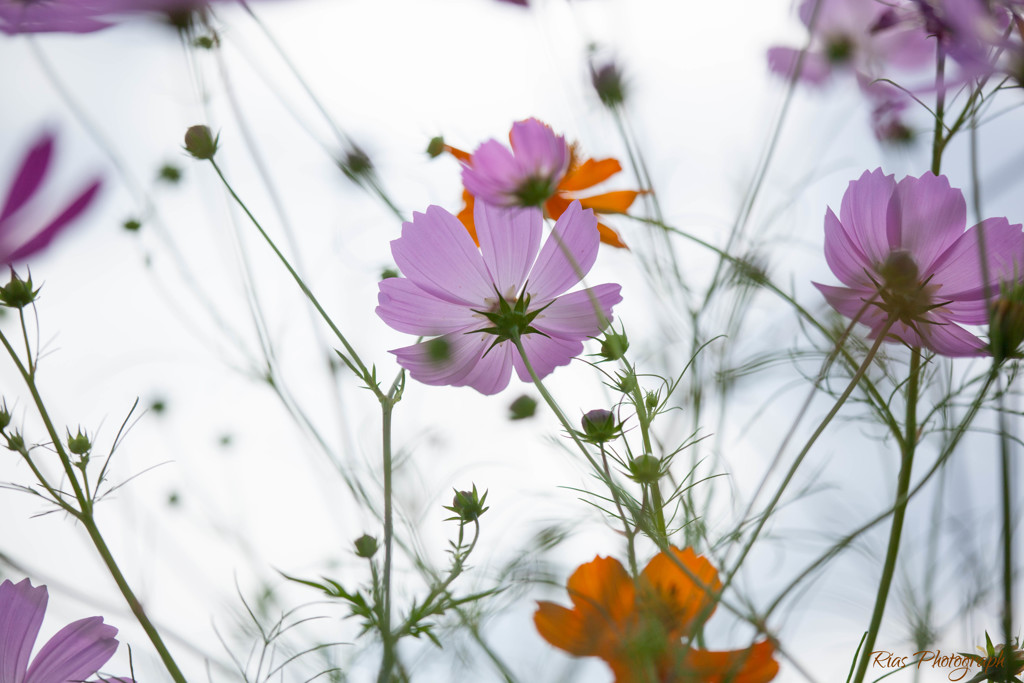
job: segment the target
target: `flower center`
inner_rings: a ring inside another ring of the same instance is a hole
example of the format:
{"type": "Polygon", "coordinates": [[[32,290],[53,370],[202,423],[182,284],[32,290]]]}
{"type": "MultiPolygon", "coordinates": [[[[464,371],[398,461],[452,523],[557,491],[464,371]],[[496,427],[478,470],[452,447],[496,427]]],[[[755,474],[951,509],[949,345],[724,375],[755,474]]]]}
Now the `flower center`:
{"type": "Polygon", "coordinates": [[[909,323],[922,318],[924,314],[942,304],[933,304],[933,294],[939,287],[919,281],[919,268],[908,251],[901,249],[891,251],[885,261],[875,269],[882,279],[878,292],[882,300],[878,305],[893,318],[902,322],[909,323]]]}
{"type": "Polygon", "coordinates": [[[510,340],[517,340],[526,334],[535,333],[548,336],[531,326],[533,321],[549,304],[536,310],[530,311],[530,295],[525,293],[525,286],[523,293],[518,297],[512,296],[507,298],[495,289],[497,296],[496,300],[488,299],[484,303],[490,303],[489,310],[472,310],[486,318],[493,326],[471,331],[495,335],[495,339],[490,348],[499,343],[510,340]]]}
{"type": "Polygon", "coordinates": [[[520,205],[526,207],[540,207],[552,194],[554,190],[551,178],[547,177],[534,176],[526,179],[515,191],[515,195],[518,200],[520,205]]]}

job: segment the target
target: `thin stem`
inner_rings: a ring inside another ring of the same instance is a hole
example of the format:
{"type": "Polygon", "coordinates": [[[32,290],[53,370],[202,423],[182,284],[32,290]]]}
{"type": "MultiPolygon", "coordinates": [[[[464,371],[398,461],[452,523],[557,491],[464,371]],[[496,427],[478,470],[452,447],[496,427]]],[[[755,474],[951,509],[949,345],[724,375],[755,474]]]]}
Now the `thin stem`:
{"type": "MultiPolygon", "coordinates": [[[[1012,486],[1010,454],[1010,442],[1005,411],[1000,410],[998,415],[1000,439],[1001,489],[1003,539],[1002,549],[1003,559],[1003,613],[1002,617],[1003,635],[1003,659],[1005,679],[1009,681],[1016,672],[1015,662],[1016,656],[1009,656],[1015,649],[1011,645],[1014,608],[1013,589],[1013,567],[1012,486]]],[[[1003,392],[999,392],[1001,398],[1003,392]]]]}
{"type": "Polygon", "coordinates": [[[945,52],[941,42],[936,40],[937,44],[936,79],[936,93],[935,124],[933,137],[932,160],[931,171],[936,176],[940,174],[941,166],[941,160],[945,145],[948,140],[943,137],[943,122],[945,107],[945,85],[944,81],[945,61],[945,52]]]}
{"type": "Polygon", "coordinates": [[[372,379],[372,375],[358,356],[346,338],[338,328],[300,276],[234,190],[215,161],[212,157],[209,161],[220,179],[232,197],[254,225],[288,271],[303,293],[307,297],[335,335],[343,345],[348,355],[358,368],[361,378],[380,400],[384,400],[384,394],[372,379]]]}
{"type": "Polygon", "coordinates": [[[391,433],[393,402],[389,399],[381,401],[382,411],[382,444],[384,500],[384,561],[381,582],[382,597],[381,632],[383,644],[382,664],[377,683],[384,683],[390,680],[390,675],[395,663],[395,643],[391,629],[391,579],[393,523],[392,488],[392,472],[393,468],[391,444],[391,433]]]}
{"type": "Polygon", "coordinates": [[[907,393],[905,433],[892,522],[888,547],[873,613],[862,651],[856,674],[853,681],[857,683],[863,682],[885,610],[888,595],[894,575],[908,499],[912,464],[918,438],[917,429],[917,407],[921,360],[921,347],[914,347],[912,351],[907,393]]]}
{"type": "MultiPolygon", "coordinates": [[[[622,507],[617,486],[613,485],[610,488],[613,500],[624,528],[624,533],[627,539],[628,559],[632,576],[638,576],[638,569],[635,552],[635,531],[630,525],[622,507]]],[[[604,473],[610,483],[613,481],[608,462],[607,454],[603,442],[600,446],[600,451],[604,473]]]]}

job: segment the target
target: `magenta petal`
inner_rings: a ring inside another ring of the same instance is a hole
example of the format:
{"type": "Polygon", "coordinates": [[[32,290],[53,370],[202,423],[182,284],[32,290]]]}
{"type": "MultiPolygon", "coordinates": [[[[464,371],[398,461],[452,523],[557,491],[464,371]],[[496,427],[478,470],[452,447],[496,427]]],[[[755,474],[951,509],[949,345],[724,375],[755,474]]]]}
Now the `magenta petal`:
{"type": "Polygon", "coordinates": [[[597,220],[592,210],[582,210],[580,202],[576,199],[557,221],[554,229],[542,248],[530,276],[528,291],[537,301],[546,301],[561,294],[580,281],[589,271],[596,260],[600,240],[597,228],[597,220]]]}
{"type": "Polygon", "coordinates": [[[964,232],[934,263],[930,274],[934,282],[942,284],[936,297],[956,299],[984,297],[984,285],[981,258],[981,243],[983,238],[990,295],[998,294],[998,283],[1005,281],[1015,281],[1024,276],[1024,235],[1021,231],[1021,225],[1010,225],[1005,217],[988,219],[964,232]]]}
{"type": "Polygon", "coordinates": [[[546,334],[568,340],[581,340],[595,336],[613,320],[612,308],[622,301],[621,288],[619,284],[603,284],[584,290],[565,294],[557,298],[536,317],[533,324],[537,329],[546,334]],[[601,312],[600,320],[595,310],[595,304],[601,312]]]}
{"type": "Polygon", "coordinates": [[[437,342],[434,340],[389,351],[395,355],[400,366],[406,369],[414,379],[429,385],[440,386],[446,385],[463,386],[465,378],[472,373],[494,337],[490,335],[469,331],[450,333],[437,338],[448,344],[448,356],[438,361],[433,355],[432,348],[436,354],[437,342]]]}
{"type": "Polygon", "coordinates": [[[95,673],[112,657],[118,646],[118,642],[115,638],[118,629],[103,623],[102,617],[90,617],[73,622],[66,626],[51,638],[35,657],[24,683],[62,683],[81,681],[95,673]]]}
{"type": "MultiPolygon", "coordinates": [[[[542,379],[552,372],[556,367],[568,365],[572,359],[581,353],[583,349],[583,341],[562,339],[557,337],[548,338],[538,334],[534,333],[522,336],[522,345],[531,365],[539,378],[542,379]]],[[[532,378],[518,353],[513,356],[513,364],[520,379],[525,382],[531,382],[532,378]]]]}
{"type": "Polygon", "coordinates": [[[388,278],[379,283],[378,305],[376,312],[387,324],[398,331],[421,336],[433,336],[463,330],[477,323],[486,322],[481,318],[477,319],[470,308],[464,305],[452,303],[425,291],[406,278],[388,278]]]}
{"type": "MultiPolygon", "coordinates": [[[[485,395],[493,395],[506,388],[511,378],[512,360],[518,353],[511,341],[505,341],[494,346],[484,355],[471,372],[462,379],[460,386],[470,386],[485,395]]],[[[488,347],[495,338],[491,335],[480,335],[488,338],[488,347]]]]}
{"type": "Polygon", "coordinates": [[[952,357],[975,357],[988,355],[987,345],[980,339],[954,323],[944,321],[934,324],[922,323],[918,325],[923,337],[924,346],[942,355],[952,357]]]}
{"type": "Polygon", "coordinates": [[[498,141],[492,139],[481,144],[471,157],[470,164],[462,169],[462,178],[465,189],[476,198],[488,203],[500,206],[515,205],[515,193],[523,178],[512,152],[498,141]]]}
{"type": "Polygon", "coordinates": [[[0,584],[0,681],[7,683],[23,683],[28,665],[31,651],[37,637],[45,613],[48,596],[46,586],[32,587],[27,578],[16,584],[7,579],[0,584]]]}
{"type": "Polygon", "coordinates": [[[486,299],[496,296],[488,272],[479,251],[461,222],[442,208],[431,205],[425,214],[414,213],[413,222],[403,224],[401,237],[391,242],[392,253],[398,266],[408,279],[425,291],[449,302],[478,306],[486,299]]]}
{"type": "Polygon", "coordinates": [[[960,190],[951,188],[945,176],[936,176],[928,172],[919,178],[907,177],[898,183],[887,210],[889,223],[889,243],[894,247],[905,249],[910,252],[922,273],[929,272],[937,257],[941,254],[963,234],[966,223],[966,203],[960,190]]]}
{"type": "Polygon", "coordinates": [[[854,243],[830,207],[825,214],[825,239],[824,248],[826,260],[830,268],[839,280],[851,287],[859,287],[870,286],[871,282],[867,274],[874,271],[874,264],[868,259],[859,245],[854,243]]]}
{"type": "Polygon", "coordinates": [[[558,183],[567,170],[569,161],[568,146],[564,138],[556,135],[550,127],[534,118],[513,123],[510,135],[510,141],[514,156],[522,174],[526,177],[539,177],[551,179],[553,185],[558,183]]]}
{"type": "Polygon", "coordinates": [[[512,299],[519,293],[525,282],[538,252],[543,220],[539,209],[531,208],[526,209],[500,208],[481,202],[474,202],[474,221],[482,255],[493,282],[505,298],[512,299]]]}
{"type": "Polygon", "coordinates": [[[873,291],[825,285],[814,282],[814,286],[823,294],[829,304],[844,316],[875,329],[885,323],[887,317],[884,311],[871,302],[877,301],[877,297],[873,291]]]}
{"type": "Polygon", "coordinates": [[[90,184],[79,196],[45,227],[29,240],[5,256],[0,252],[0,258],[7,262],[14,262],[22,260],[46,248],[60,232],[82,213],[86,210],[93,201],[102,184],[101,180],[97,179],[90,184]]]}
{"type": "Polygon", "coordinates": [[[858,180],[851,181],[842,201],[840,215],[841,223],[853,243],[859,246],[871,263],[880,264],[886,260],[892,248],[888,232],[888,219],[887,208],[896,186],[894,176],[884,174],[879,168],[872,172],[865,171],[858,180]]]}
{"type": "Polygon", "coordinates": [[[773,47],[768,50],[767,56],[769,69],[774,73],[787,79],[791,79],[799,64],[800,71],[797,77],[799,81],[813,85],[823,85],[831,75],[832,67],[825,57],[815,52],[804,52],[803,61],[799,62],[801,50],[787,47],[773,47]]]}
{"type": "Polygon", "coordinates": [[[9,190],[0,214],[0,225],[21,207],[36,192],[44,177],[51,159],[54,143],[54,135],[45,133],[30,150],[24,159],[9,190]]]}

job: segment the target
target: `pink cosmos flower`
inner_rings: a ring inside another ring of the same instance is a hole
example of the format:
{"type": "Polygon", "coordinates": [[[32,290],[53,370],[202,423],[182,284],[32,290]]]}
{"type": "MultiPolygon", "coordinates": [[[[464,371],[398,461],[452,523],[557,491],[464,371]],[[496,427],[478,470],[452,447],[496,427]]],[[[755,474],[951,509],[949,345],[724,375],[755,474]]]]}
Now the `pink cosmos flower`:
{"type": "MultiPolygon", "coordinates": [[[[813,30],[813,38],[810,49],[805,54],[798,77],[806,83],[823,84],[836,68],[848,68],[873,80],[889,68],[916,69],[928,63],[936,51],[908,0],[804,0],[799,7],[799,16],[804,25],[813,30]]],[[[796,67],[801,50],[787,47],[772,47],[768,53],[769,66],[773,72],[788,78],[796,67]]]]}
{"type": "Polygon", "coordinates": [[[514,123],[510,135],[511,150],[496,140],[489,140],[481,144],[473,154],[462,172],[463,184],[467,191],[476,198],[491,205],[506,207],[540,206],[553,195],[559,183],[569,168],[570,151],[564,137],[556,135],[550,127],[534,118],[514,123]]]}
{"type": "Polygon", "coordinates": [[[916,347],[926,347],[937,353],[953,357],[987,355],[986,344],[958,324],[982,325],[989,321],[989,303],[999,292],[1001,282],[1017,282],[1024,271],[1024,236],[1019,225],[1010,225],[1006,218],[991,218],[965,231],[967,206],[960,190],[951,188],[946,178],[927,173],[919,178],[907,177],[898,182],[878,169],[851,182],[843,198],[839,217],[829,208],[825,218],[825,255],[830,268],[845,288],[813,283],[837,311],[870,327],[873,339],[891,322],[885,339],[916,347]],[[982,255],[988,270],[982,269],[982,255]]]}
{"type": "MultiPolygon", "coordinates": [[[[94,674],[111,658],[118,646],[117,629],[104,623],[102,617],[90,617],[73,622],[56,633],[38,652],[30,664],[30,656],[44,616],[49,595],[45,586],[32,587],[27,578],[17,584],[7,580],[0,584],[0,683],[60,683],[79,682],[94,674]]],[[[130,678],[100,679],[96,683],[134,683],[130,678]]]]}
{"type": "Polygon", "coordinates": [[[45,133],[27,153],[10,186],[0,212],[0,266],[23,260],[47,247],[54,238],[84,212],[93,201],[101,185],[101,180],[97,178],[90,182],[63,210],[40,229],[34,222],[28,222],[24,217],[31,208],[30,202],[42,183],[49,167],[54,145],[54,135],[45,133]]]}
{"type": "Polygon", "coordinates": [[[542,219],[539,209],[505,209],[477,202],[474,218],[481,247],[477,248],[463,225],[444,209],[434,206],[403,225],[401,237],[391,242],[393,258],[406,277],[380,281],[378,315],[394,329],[411,334],[437,338],[390,351],[415,380],[432,385],[471,386],[484,394],[495,394],[508,385],[513,367],[522,381],[532,380],[511,339],[517,333],[537,376],[544,377],[582,352],[584,339],[597,335],[612,319],[612,307],[621,301],[619,284],[605,284],[566,294],[594,266],[600,242],[595,215],[575,200],[560,218],[541,249],[542,219]]]}
{"type": "Polygon", "coordinates": [[[122,15],[152,12],[168,12],[201,9],[209,4],[208,0],[0,0],[0,33],[11,35],[23,33],[57,32],[86,33],[113,26],[122,15]]]}

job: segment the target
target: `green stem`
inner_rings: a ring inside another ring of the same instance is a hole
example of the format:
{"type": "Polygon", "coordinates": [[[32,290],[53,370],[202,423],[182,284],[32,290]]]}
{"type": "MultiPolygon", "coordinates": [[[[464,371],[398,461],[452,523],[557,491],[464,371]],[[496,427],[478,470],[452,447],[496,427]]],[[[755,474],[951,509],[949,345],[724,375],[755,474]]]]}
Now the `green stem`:
{"type": "Polygon", "coordinates": [[[871,655],[884,613],[889,592],[894,575],[908,499],[913,459],[918,438],[917,431],[917,409],[921,356],[921,348],[915,347],[912,351],[907,393],[905,434],[892,523],[887,551],[872,617],[854,679],[854,683],[862,683],[866,674],[871,655]]]}
{"type": "Polygon", "coordinates": [[[384,552],[383,574],[381,579],[382,591],[382,609],[380,630],[382,635],[383,651],[381,668],[378,678],[378,683],[385,683],[390,680],[390,676],[395,663],[395,641],[391,629],[391,581],[393,525],[392,486],[392,474],[393,466],[391,444],[391,432],[393,403],[389,396],[382,404],[382,440],[384,503],[384,552]]]}
{"type": "Polygon", "coordinates": [[[939,175],[941,168],[941,160],[945,145],[948,141],[943,134],[943,121],[945,110],[945,84],[944,79],[945,53],[941,41],[937,41],[936,84],[936,95],[935,124],[933,136],[932,161],[931,170],[934,175],[939,175]]]}
{"type": "Polygon", "coordinates": [[[157,651],[166,669],[176,683],[187,683],[185,678],[163,642],[161,636],[144,611],[141,604],[130,587],[100,532],[93,516],[93,504],[81,487],[75,475],[71,460],[64,448],[35,383],[34,378],[20,361],[6,337],[0,331],[0,340],[14,362],[27,385],[36,407],[72,487],[80,508],[75,516],[85,527],[96,549],[133,613],[157,651]]]}
{"type": "Polygon", "coordinates": [[[1001,470],[1001,497],[1003,536],[1003,619],[1003,660],[1005,680],[1010,681],[1016,673],[1016,656],[1010,656],[1015,649],[1011,645],[1014,608],[1013,591],[1013,553],[1012,530],[1012,487],[1009,437],[1005,411],[999,411],[1000,454],[1001,470]]]}
{"type": "Polygon", "coordinates": [[[380,400],[384,400],[384,394],[372,379],[372,375],[363,363],[349,342],[324,309],[320,303],[288,260],[276,245],[230,184],[214,159],[210,158],[209,161],[228,192],[250,220],[279,259],[302,291],[344,347],[348,356],[357,367],[361,378],[380,400]]]}
{"type": "MultiPolygon", "coordinates": [[[[630,566],[631,575],[635,577],[638,576],[638,569],[635,552],[635,531],[630,525],[622,506],[617,485],[612,485],[610,488],[613,500],[620,518],[623,524],[625,534],[627,541],[628,559],[630,566]]],[[[603,442],[600,446],[600,451],[604,473],[609,483],[613,481],[608,462],[607,454],[603,442]]]]}

